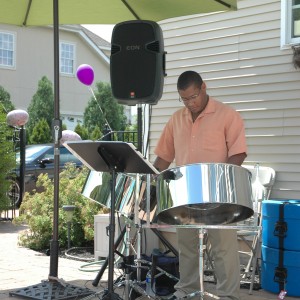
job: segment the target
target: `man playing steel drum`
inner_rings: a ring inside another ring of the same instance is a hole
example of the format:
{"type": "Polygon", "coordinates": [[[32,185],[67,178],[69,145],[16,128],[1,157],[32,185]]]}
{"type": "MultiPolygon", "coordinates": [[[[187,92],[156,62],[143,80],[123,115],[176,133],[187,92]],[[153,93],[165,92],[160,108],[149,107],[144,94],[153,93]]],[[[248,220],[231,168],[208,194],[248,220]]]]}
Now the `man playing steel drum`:
{"type": "MultiPolygon", "coordinates": [[[[239,113],[232,108],[210,97],[206,92],[206,84],[198,73],[191,71],[186,71],[179,76],[177,86],[180,101],[185,105],[173,114],[164,129],[154,152],[157,156],[153,165],[160,171],[166,170],[175,159],[176,166],[198,163],[226,163],[240,166],[246,157],[247,148],[243,121],[239,113]]],[[[221,299],[240,300],[240,268],[236,230],[208,229],[208,236],[212,249],[215,265],[215,273],[217,280],[217,294],[221,299]]],[[[177,228],[179,255],[179,262],[180,280],[175,286],[176,291],[174,295],[178,298],[200,290],[199,257],[198,249],[199,241],[198,230],[191,228],[177,228]]]]}

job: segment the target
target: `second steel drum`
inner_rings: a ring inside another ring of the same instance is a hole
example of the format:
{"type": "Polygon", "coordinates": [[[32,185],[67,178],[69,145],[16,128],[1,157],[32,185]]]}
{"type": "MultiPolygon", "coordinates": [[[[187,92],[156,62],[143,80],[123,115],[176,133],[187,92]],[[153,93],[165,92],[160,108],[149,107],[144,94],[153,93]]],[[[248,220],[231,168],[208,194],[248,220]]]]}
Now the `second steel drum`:
{"type": "MultiPolygon", "coordinates": [[[[116,178],[115,193],[115,211],[120,214],[128,218],[133,219],[135,213],[136,193],[136,175],[131,175],[120,173],[118,173],[116,178]]],[[[83,188],[82,195],[99,203],[103,207],[109,210],[111,206],[111,174],[107,172],[90,171],[83,188]]],[[[140,183],[138,187],[138,210],[137,212],[139,219],[146,221],[147,220],[146,205],[146,182],[140,180],[140,183]]],[[[155,188],[154,193],[152,192],[150,196],[150,216],[149,214],[150,222],[155,217],[156,207],[155,188]]]]}
{"type": "Polygon", "coordinates": [[[235,223],[247,219],[253,215],[253,203],[251,185],[251,173],[246,169],[242,167],[230,164],[212,163],[199,163],[171,168],[160,173],[157,178],[157,214],[158,222],[173,225],[192,225],[196,224],[203,225],[218,225],[235,223]]]}

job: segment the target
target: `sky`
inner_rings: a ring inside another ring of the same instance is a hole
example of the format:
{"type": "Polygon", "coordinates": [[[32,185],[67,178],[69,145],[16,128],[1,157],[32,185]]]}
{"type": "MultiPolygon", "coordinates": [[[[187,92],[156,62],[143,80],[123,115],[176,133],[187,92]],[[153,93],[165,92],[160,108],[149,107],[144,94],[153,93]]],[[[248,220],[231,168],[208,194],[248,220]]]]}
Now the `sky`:
{"type": "Polygon", "coordinates": [[[111,38],[112,32],[114,25],[96,25],[82,24],[82,26],[83,26],[89,30],[96,34],[110,43],[111,43],[111,38]]]}

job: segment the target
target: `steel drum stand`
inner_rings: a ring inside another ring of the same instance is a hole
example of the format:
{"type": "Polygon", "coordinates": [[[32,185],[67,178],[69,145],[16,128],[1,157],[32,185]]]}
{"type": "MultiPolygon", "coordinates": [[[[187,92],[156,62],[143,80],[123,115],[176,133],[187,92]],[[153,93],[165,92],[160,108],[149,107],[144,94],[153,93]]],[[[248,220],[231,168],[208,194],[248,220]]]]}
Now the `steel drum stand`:
{"type": "Polygon", "coordinates": [[[199,230],[199,266],[200,286],[200,291],[194,294],[196,294],[200,293],[200,298],[203,299],[205,295],[215,299],[220,299],[219,297],[215,295],[204,291],[204,255],[206,248],[206,246],[204,242],[204,238],[207,233],[207,229],[201,228],[199,230]]]}
{"type": "Polygon", "coordinates": [[[114,247],[115,225],[115,195],[116,173],[154,174],[159,174],[152,164],[146,160],[133,144],[122,142],[100,141],[73,141],[73,142],[64,142],[65,147],[73,154],[77,157],[90,169],[100,172],[110,172],[112,176],[111,185],[111,201],[110,214],[109,237],[108,278],[108,288],[103,295],[103,299],[107,300],[112,299],[121,299],[118,294],[115,293],[113,288],[114,282],[113,278],[114,274],[114,247]]]}
{"type": "MultiPolygon", "coordinates": [[[[153,224],[149,227],[154,228],[175,228],[179,227],[186,228],[194,228],[198,229],[199,235],[199,266],[200,286],[200,290],[189,294],[183,297],[177,298],[176,299],[189,299],[193,297],[199,296],[203,300],[205,295],[213,299],[220,299],[220,297],[205,291],[204,288],[204,254],[206,250],[206,246],[204,242],[204,239],[208,229],[222,229],[226,230],[230,229],[239,230],[253,230],[261,227],[260,226],[246,225],[235,225],[231,224],[225,225],[195,225],[197,224],[189,225],[170,225],[166,224],[162,225],[157,224],[153,224]]],[[[168,299],[173,299],[175,298],[173,297],[168,299]]],[[[165,271],[164,274],[168,275],[165,271]]],[[[167,300],[168,298],[163,298],[167,300]]]]}

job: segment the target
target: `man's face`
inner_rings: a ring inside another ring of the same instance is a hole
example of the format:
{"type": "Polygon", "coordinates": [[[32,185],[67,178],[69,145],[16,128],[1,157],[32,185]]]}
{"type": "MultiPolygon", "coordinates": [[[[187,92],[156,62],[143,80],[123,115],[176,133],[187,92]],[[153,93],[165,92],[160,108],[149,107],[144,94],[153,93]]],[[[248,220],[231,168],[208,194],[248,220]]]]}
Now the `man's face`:
{"type": "Polygon", "coordinates": [[[206,87],[204,81],[201,86],[202,87],[199,87],[193,84],[186,89],[184,90],[179,90],[178,92],[180,97],[180,101],[184,103],[184,104],[191,112],[195,114],[200,112],[203,110],[207,103],[206,87]]]}

